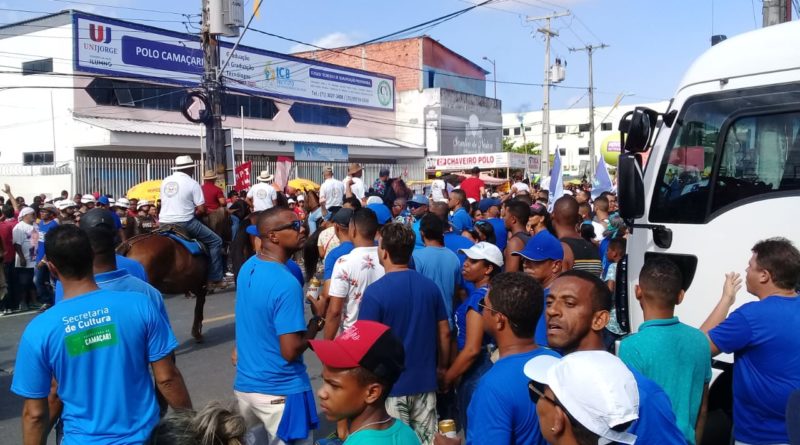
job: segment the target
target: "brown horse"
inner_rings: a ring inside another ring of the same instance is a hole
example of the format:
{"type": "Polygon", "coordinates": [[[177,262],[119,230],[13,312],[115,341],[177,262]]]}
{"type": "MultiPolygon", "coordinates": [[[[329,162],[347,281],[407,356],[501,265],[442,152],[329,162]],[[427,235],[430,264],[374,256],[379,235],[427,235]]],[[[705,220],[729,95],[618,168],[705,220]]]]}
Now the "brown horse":
{"type": "Polygon", "coordinates": [[[120,254],[137,261],[143,265],[148,277],[149,283],[164,294],[182,294],[191,292],[196,298],[193,323],[191,333],[197,342],[202,342],[202,333],[203,311],[207,293],[207,278],[209,263],[205,255],[192,255],[183,245],[169,237],[154,232],[135,236],[123,243],[117,250],[120,254]]]}

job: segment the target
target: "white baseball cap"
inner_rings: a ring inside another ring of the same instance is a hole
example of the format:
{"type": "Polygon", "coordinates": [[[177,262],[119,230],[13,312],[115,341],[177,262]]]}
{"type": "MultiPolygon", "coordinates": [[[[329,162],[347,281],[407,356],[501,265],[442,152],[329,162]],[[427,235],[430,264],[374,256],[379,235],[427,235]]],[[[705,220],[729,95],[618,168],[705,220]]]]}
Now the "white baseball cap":
{"type": "Polygon", "coordinates": [[[305,200],[304,195],[298,195],[297,197],[297,201],[301,202],[305,200]]]}
{"type": "Polygon", "coordinates": [[[65,210],[68,208],[73,207],[77,207],[77,206],[74,201],[73,201],[69,199],[63,199],[65,200],[60,200],[56,202],[56,207],[60,210],[65,210]]]}
{"type": "Polygon", "coordinates": [[[486,242],[480,242],[467,249],[460,249],[459,252],[474,260],[478,260],[482,259],[487,261],[500,267],[504,266],[503,254],[498,247],[493,244],[486,242]]]}
{"type": "Polygon", "coordinates": [[[81,203],[85,204],[90,203],[96,203],[96,200],[94,196],[90,194],[84,194],[81,199],[81,203]]]}
{"type": "Polygon", "coordinates": [[[290,198],[289,197],[288,202],[289,204],[293,203],[297,203],[296,202],[294,199],[290,198]]]}
{"type": "Polygon", "coordinates": [[[639,395],[638,386],[632,373],[619,358],[605,351],[578,351],[567,355],[562,359],[547,355],[536,356],[527,362],[523,371],[527,377],[534,381],[548,386],[566,411],[585,428],[600,437],[599,445],[616,442],[633,445],[638,437],[626,432],[614,431],[614,427],[636,420],[639,416],[639,395]]]}
{"type": "Polygon", "coordinates": [[[369,198],[368,196],[366,203],[367,205],[374,204],[383,204],[383,199],[377,196],[370,196],[369,198]]]}

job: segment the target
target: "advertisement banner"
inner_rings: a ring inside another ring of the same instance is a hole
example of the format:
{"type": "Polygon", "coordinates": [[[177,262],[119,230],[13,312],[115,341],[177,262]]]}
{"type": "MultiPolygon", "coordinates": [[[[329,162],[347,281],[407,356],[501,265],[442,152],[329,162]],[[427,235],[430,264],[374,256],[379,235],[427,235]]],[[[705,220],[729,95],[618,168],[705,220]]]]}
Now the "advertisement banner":
{"type": "Polygon", "coordinates": [[[348,162],[348,146],[344,145],[313,143],[302,143],[296,142],[294,145],[295,159],[298,161],[311,161],[334,162],[348,162]]]}
{"type": "Polygon", "coordinates": [[[516,153],[499,152],[501,153],[490,153],[471,155],[437,156],[426,158],[426,168],[432,170],[468,170],[476,166],[482,169],[508,168],[515,169],[522,169],[529,168],[534,159],[538,166],[538,158],[516,153]]]}
{"type": "Polygon", "coordinates": [[[251,186],[251,179],[252,161],[248,161],[235,167],[235,189],[238,193],[244,190],[248,190],[251,186]]]}
{"type": "MultiPolygon", "coordinates": [[[[123,21],[77,13],[73,17],[75,71],[139,78],[174,84],[196,86],[201,82],[204,60],[198,36],[169,31],[123,21]]],[[[278,97],[345,106],[372,108],[383,110],[394,110],[395,98],[395,81],[393,77],[323,63],[258,49],[239,46],[231,58],[223,74],[227,88],[237,91],[272,97],[278,97]]],[[[222,61],[228,60],[234,44],[221,40],[220,56],[222,61]]]]}

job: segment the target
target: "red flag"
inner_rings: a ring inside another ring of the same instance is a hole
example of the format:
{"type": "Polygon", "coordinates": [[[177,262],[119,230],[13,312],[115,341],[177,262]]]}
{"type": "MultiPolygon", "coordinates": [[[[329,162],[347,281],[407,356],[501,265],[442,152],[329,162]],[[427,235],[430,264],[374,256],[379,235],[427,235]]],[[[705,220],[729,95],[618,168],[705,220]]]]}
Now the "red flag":
{"type": "Polygon", "coordinates": [[[235,168],[235,189],[238,193],[243,190],[248,190],[251,186],[251,177],[252,161],[248,161],[242,164],[241,164],[235,168]]]}

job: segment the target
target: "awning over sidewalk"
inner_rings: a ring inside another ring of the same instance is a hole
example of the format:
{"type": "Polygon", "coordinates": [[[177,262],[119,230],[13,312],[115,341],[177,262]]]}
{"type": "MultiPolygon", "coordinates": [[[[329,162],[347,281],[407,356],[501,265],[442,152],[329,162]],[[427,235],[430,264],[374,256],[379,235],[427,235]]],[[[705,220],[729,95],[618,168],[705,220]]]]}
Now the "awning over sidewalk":
{"type": "MultiPolygon", "coordinates": [[[[77,148],[99,149],[104,148],[121,149],[125,150],[139,146],[143,148],[167,147],[181,151],[199,149],[200,125],[162,122],[75,116],[74,119],[91,127],[85,135],[78,135],[77,148]],[[96,130],[106,130],[105,134],[96,130]]],[[[248,153],[261,152],[268,154],[291,154],[294,150],[293,146],[285,146],[289,143],[305,143],[342,145],[350,147],[350,156],[362,158],[424,158],[425,147],[395,139],[391,139],[290,132],[244,129],[245,148],[248,153]]],[[[242,130],[238,128],[231,128],[233,140],[242,140],[242,130]]],[[[240,147],[235,143],[235,151],[239,151],[240,147]]]]}

